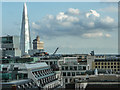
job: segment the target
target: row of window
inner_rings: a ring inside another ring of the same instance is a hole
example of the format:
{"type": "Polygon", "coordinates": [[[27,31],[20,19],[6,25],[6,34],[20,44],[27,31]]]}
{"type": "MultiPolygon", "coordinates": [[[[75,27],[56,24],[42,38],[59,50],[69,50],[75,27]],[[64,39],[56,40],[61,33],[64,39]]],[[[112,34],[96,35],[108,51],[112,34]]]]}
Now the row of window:
{"type": "Polygon", "coordinates": [[[62,70],[86,70],[86,66],[77,66],[79,67],[75,66],[62,66],[62,70]]]}
{"type": "Polygon", "coordinates": [[[63,72],[62,75],[65,76],[73,76],[80,75],[84,75],[86,73],[84,72],[63,72]]]}
{"type": "Polygon", "coordinates": [[[46,62],[48,65],[57,64],[57,61],[53,61],[49,62],[50,61],[47,62],[46,60],[46,62]]]}
{"type": "Polygon", "coordinates": [[[120,62],[106,62],[102,63],[104,62],[99,63],[101,62],[96,62],[95,65],[101,65],[99,64],[104,65],[111,65],[109,64],[114,65],[120,65],[120,62]]]}
{"type": "Polygon", "coordinates": [[[46,70],[42,70],[33,72],[32,73],[36,78],[42,76],[52,73],[54,72],[50,69],[44,69],[46,70]]]}
{"type": "Polygon", "coordinates": [[[120,66],[95,66],[95,68],[120,68],[120,66]]]}
{"type": "Polygon", "coordinates": [[[20,85],[16,86],[20,89],[23,88],[23,89],[28,88],[35,88],[37,85],[36,86],[35,82],[30,82],[22,85],[20,85]]]}
{"type": "Polygon", "coordinates": [[[39,83],[42,87],[51,82],[57,80],[56,75],[53,75],[45,78],[39,79],[38,83],[39,81],[39,83]]]}

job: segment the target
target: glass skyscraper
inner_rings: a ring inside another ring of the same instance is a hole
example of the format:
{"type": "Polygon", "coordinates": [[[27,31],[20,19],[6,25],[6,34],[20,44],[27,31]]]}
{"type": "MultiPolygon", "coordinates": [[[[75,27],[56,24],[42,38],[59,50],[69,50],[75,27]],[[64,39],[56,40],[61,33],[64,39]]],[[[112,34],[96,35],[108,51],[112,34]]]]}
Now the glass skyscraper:
{"type": "Polygon", "coordinates": [[[27,12],[27,8],[26,3],[24,3],[23,12],[22,21],[21,32],[20,43],[21,55],[23,55],[27,53],[28,55],[28,50],[31,49],[31,40],[30,35],[29,24],[27,12]]]}

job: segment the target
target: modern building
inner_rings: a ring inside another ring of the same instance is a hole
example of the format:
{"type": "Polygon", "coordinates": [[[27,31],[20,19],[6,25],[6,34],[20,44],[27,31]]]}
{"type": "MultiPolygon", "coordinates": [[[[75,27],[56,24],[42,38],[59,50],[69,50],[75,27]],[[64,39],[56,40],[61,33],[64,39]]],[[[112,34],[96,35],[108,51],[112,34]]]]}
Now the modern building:
{"type": "Polygon", "coordinates": [[[0,48],[2,55],[2,57],[7,57],[8,56],[12,57],[21,56],[20,43],[19,44],[20,39],[19,41],[19,36],[12,36],[8,35],[6,36],[0,37],[1,44],[0,42],[1,46],[1,50],[0,48]]]}
{"type": "Polygon", "coordinates": [[[28,50],[31,49],[31,44],[30,31],[28,17],[27,12],[27,8],[26,3],[24,3],[23,12],[22,20],[21,33],[20,43],[21,55],[24,55],[26,52],[28,55],[28,50]]]}

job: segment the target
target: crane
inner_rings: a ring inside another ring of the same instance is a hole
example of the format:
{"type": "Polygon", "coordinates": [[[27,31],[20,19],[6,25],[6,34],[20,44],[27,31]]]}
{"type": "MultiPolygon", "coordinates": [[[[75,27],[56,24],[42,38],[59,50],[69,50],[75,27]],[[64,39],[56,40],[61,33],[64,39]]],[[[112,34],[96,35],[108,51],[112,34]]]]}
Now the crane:
{"type": "Polygon", "coordinates": [[[53,54],[54,56],[55,54],[59,48],[58,46],[53,54]]]}

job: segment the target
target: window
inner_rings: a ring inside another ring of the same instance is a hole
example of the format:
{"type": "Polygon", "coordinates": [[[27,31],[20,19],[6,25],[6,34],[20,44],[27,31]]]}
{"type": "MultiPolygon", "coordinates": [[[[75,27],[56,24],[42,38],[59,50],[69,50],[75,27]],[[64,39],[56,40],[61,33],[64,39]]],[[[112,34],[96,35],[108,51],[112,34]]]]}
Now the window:
{"type": "Polygon", "coordinates": [[[65,79],[65,83],[69,82],[67,81],[69,80],[65,79]]]}
{"type": "Polygon", "coordinates": [[[66,72],[63,72],[63,76],[66,76],[66,72]]]}
{"type": "Polygon", "coordinates": [[[77,66],[74,66],[74,70],[77,70],[77,66]]]}
{"type": "Polygon", "coordinates": [[[113,68],[113,66],[110,67],[113,68]]]}
{"type": "Polygon", "coordinates": [[[116,65],[116,62],[113,64],[116,65]]]}
{"type": "Polygon", "coordinates": [[[72,76],[75,76],[75,72],[72,72],[72,76]]]}
{"type": "Polygon", "coordinates": [[[113,63],[110,64],[113,65],[113,63]]]}
{"type": "Polygon", "coordinates": [[[82,70],[82,66],[78,66],[78,70],[82,70]]]}
{"type": "Polygon", "coordinates": [[[83,70],[86,70],[86,66],[83,66],[83,70]]]}
{"type": "Polygon", "coordinates": [[[116,68],[116,66],[113,67],[116,68]]]}
{"type": "Polygon", "coordinates": [[[73,70],[72,67],[73,66],[70,66],[70,70],[73,70]]]}
{"type": "Polygon", "coordinates": [[[64,67],[62,65],[62,70],[64,70],[64,67]]]}
{"type": "Polygon", "coordinates": [[[67,67],[66,65],[65,70],[68,70],[68,66],[67,67]]]}
{"type": "Polygon", "coordinates": [[[67,72],[67,76],[70,76],[70,72],[67,72]]]}

